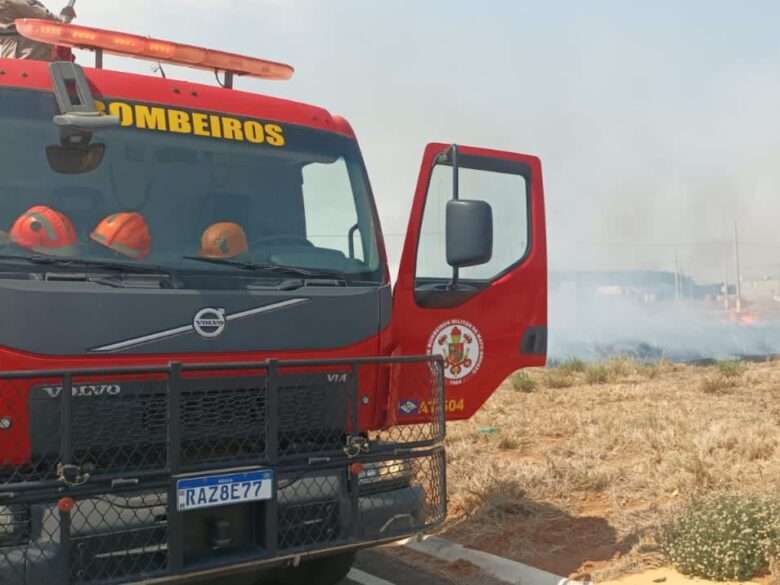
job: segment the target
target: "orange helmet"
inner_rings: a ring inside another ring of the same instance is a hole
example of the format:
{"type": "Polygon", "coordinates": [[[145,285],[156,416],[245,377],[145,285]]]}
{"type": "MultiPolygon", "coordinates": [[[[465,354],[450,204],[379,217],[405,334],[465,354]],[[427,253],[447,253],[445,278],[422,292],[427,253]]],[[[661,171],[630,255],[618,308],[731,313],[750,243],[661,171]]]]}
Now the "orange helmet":
{"type": "Polygon", "coordinates": [[[201,240],[200,256],[210,258],[234,258],[246,253],[248,249],[246,234],[241,226],[235,223],[222,222],[213,224],[204,231],[201,240]]]}
{"type": "Polygon", "coordinates": [[[136,260],[142,260],[148,256],[151,251],[151,236],[146,221],[140,213],[130,212],[121,212],[109,216],[102,220],[94,230],[90,236],[92,240],[118,253],[136,260]]]}
{"type": "Polygon", "coordinates": [[[20,216],[11,227],[9,238],[14,244],[37,252],[51,255],[68,256],[75,254],[78,242],[75,228],[67,216],[49,207],[41,205],[33,207],[20,216]]]}

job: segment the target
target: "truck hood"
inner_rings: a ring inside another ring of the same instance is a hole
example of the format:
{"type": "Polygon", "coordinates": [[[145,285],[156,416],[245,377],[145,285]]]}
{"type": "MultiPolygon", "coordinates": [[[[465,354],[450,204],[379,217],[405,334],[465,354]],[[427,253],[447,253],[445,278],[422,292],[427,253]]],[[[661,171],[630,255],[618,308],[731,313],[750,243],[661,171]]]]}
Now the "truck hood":
{"type": "Polygon", "coordinates": [[[87,282],[57,282],[17,280],[0,280],[0,346],[36,354],[66,356],[77,355],[215,353],[332,349],[349,346],[378,335],[390,319],[391,292],[389,286],[353,287],[307,287],[292,291],[215,291],[113,288],[87,282]]]}

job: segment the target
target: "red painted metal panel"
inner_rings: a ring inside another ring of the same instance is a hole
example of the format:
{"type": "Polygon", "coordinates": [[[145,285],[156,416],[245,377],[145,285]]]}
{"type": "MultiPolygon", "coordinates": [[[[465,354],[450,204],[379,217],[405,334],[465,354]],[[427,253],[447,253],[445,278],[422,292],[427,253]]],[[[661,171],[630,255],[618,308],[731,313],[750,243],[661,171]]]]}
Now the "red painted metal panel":
{"type": "MultiPolygon", "coordinates": [[[[210,112],[217,112],[284,122],[342,134],[351,138],[355,137],[351,127],[343,118],[331,116],[325,109],[297,102],[252,93],[195,83],[100,69],[85,68],[83,68],[97,98],[108,97],[140,102],[160,104],[210,112]]],[[[46,91],[53,90],[47,62],[27,60],[0,60],[0,87],[13,87],[46,91]]]]}
{"type": "MultiPolygon", "coordinates": [[[[475,334],[474,347],[481,345],[479,368],[461,380],[447,382],[448,420],[470,418],[510,374],[520,368],[545,365],[546,355],[526,354],[521,351],[521,342],[528,328],[547,326],[547,258],[544,201],[541,162],[534,156],[470,147],[458,147],[460,155],[501,159],[520,163],[530,168],[531,230],[530,252],[518,265],[461,305],[453,308],[425,308],[418,305],[415,296],[415,278],[418,242],[429,185],[436,157],[450,149],[450,144],[430,144],[425,150],[409,224],[394,297],[393,352],[403,355],[426,353],[435,333],[441,331],[441,339],[451,335],[456,327],[462,336],[475,334]],[[449,330],[441,328],[454,321],[449,330]]],[[[396,399],[416,401],[413,392],[401,389],[396,399]]]]}
{"type": "MultiPolygon", "coordinates": [[[[334,350],[318,351],[304,350],[291,352],[235,353],[225,354],[211,353],[125,356],[63,357],[22,353],[9,348],[0,348],[0,363],[5,371],[113,368],[138,366],[145,367],[166,366],[172,362],[188,364],[250,363],[263,362],[269,359],[285,360],[349,359],[378,356],[378,337],[374,336],[354,345],[334,350]]],[[[29,410],[28,406],[30,389],[43,383],[62,384],[62,379],[41,379],[33,381],[8,381],[0,383],[0,417],[12,416],[14,423],[10,431],[4,431],[0,444],[1,460],[4,464],[22,465],[29,461],[31,455],[29,410]]],[[[376,429],[381,427],[387,395],[386,386],[378,378],[378,368],[364,368],[361,372],[359,389],[361,397],[366,397],[360,404],[359,419],[361,428],[376,429]]],[[[165,379],[161,374],[121,376],[121,381],[165,379]]],[[[75,378],[74,384],[113,382],[97,376],[89,379],[75,378]]],[[[214,376],[213,373],[192,374],[191,377],[214,376]]],[[[233,371],[228,376],[240,376],[241,371],[233,371]]]]}

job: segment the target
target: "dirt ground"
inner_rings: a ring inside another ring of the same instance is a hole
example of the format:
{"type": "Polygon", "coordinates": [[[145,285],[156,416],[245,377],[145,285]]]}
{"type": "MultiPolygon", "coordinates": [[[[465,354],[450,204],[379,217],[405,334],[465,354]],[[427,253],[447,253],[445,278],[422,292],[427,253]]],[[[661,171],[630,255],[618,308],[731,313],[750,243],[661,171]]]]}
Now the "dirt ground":
{"type": "Polygon", "coordinates": [[[720,492],[765,495],[780,494],[780,362],[699,367],[664,363],[650,367],[624,359],[596,366],[573,363],[554,370],[531,371],[515,384],[508,380],[473,420],[448,425],[450,517],[443,535],[473,547],[513,559],[565,576],[603,581],[666,564],[653,539],[654,530],[695,495],[720,492]]]}
{"type": "MultiPolygon", "coordinates": [[[[715,585],[715,582],[701,580],[684,576],[672,569],[668,568],[661,568],[649,570],[637,575],[628,575],[602,585],[655,585],[659,584],[668,585],[715,585]]],[[[734,585],[734,582],[721,582],[717,585],[734,585]]],[[[757,582],[767,582],[764,578],[757,582]]]]}

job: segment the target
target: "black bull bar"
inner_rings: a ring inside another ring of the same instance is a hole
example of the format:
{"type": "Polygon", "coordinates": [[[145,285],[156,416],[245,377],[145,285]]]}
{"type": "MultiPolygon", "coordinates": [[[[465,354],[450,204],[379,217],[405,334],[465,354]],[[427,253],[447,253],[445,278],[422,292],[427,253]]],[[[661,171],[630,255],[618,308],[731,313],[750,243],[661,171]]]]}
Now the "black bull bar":
{"type": "Polygon", "coordinates": [[[0,372],[0,583],[12,585],[58,585],[131,583],[186,579],[190,575],[243,570],[402,538],[440,526],[446,515],[444,368],[440,358],[427,356],[333,360],[266,361],[257,363],[171,364],[167,366],[0,372]],[[271,483],[267,496],[259,500],[218,501],[212,508],[204,497],[203,508],[182,510],[181,481],[261,472],[271,483]],[[390,408],[400,424],[379,430],[362,429],[363,422],[390,408]],[[390,392],[373,393],[375,388],[391,388],[390,392]]]}

